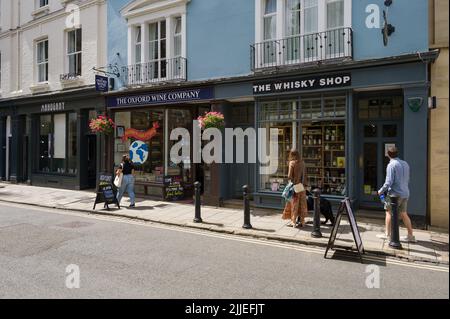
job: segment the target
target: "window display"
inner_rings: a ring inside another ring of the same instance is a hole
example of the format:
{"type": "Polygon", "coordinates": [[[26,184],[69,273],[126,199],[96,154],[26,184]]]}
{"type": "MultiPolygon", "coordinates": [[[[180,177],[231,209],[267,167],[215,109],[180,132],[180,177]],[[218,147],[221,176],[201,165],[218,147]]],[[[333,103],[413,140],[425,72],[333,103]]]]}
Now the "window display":
{"type": "MultiPolygon", "coordinates": [[[[178,127],[182,127],[192,131],[192,120],[193,116],[190,110],[174,109],[153,109],[148,110],[125,112],[117,112],[115,115],[115,124],[122,129],[115,131],[115,166],[119,165],[123,155],[129,153],[131,158],[135,165],[135,170],[136,192],[141,194],[162,196],[161,190],[164,186],[164,176],[170,176],[179,180],[183,183],[192,183],[193,175],[190,158],[186,158],[182,163],[176,164],[171,161],[169,157],[168,152],[173,145],[179,141],[170,141],[166,133],[178,127]],[[153,188],[147,185],[155,186],[153,188]]],[[[191,141],[183,141],[189,145],[191,141]]]]}
{"type": "Polygon", "coordinates": [[[39,165],[38,170],[41,172],[50,173],[69,174],[73,175],[77,174],[77,113],[60,113],[62,114],[41,115],[39,119],[39,165]]]}
{"type": "Polygon", "coordinates": [[[260,191],[281,192],[287,184],[287,176],[288,172],[287,161],[288,154],[291,148],[295,148],[300,151],[305,162],[307,173],[307,188],[319,187],[324,195],[346,196],[346,134],[345,117],[347,101],[345,96],[316,95],[301,97],[296,101],[265,101],[260,103],[259,127],[268,129],[277,127],[278,133],[279,159],[277,173],[270,175],[259,175],[260,185],[260,191]]]}

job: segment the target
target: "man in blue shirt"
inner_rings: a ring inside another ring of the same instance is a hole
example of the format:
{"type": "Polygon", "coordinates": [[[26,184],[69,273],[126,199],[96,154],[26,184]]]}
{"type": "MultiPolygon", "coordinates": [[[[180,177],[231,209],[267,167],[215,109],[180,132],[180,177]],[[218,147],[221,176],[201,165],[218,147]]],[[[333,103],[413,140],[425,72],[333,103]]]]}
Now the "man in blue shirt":
{"type": "MultiPolygon", "coordinates": [[[[379,195],[386,194],[392,195],[398,197],[398,211],[408,231],[408,236],[401,237],[401,240],[407,242],[417,242],[413,234],[413,230],[411,221],[407,213],[407,205],[410,194],[409,190],[410,168],[407,162],[398,158],[398,152],[397,147],[393,146],[388,148],[388,155],[390,159],[387,169],[386,179],[384,185],[378,192],[379,195]]],[[[376,236],[379,238],[385,239],[389,238],[391,229],[391,208],[390,197],[386,196],[385,208],[386,212],[386,233],[380,236],[376,236]]]]}

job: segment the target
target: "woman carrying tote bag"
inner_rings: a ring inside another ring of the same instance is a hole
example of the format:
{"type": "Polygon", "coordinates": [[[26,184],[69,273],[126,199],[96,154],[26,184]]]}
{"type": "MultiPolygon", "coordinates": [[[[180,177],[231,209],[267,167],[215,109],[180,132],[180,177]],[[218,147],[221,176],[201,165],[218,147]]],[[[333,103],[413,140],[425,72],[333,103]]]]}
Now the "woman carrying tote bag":
{"type": "Polygon", "coordinates": [[[305,224],[305,218],[308,214],[306,193],[306,189],[305,180],[306,182],[305,164],[301,158],[299,152],[296,150],[291,150],[289,157],[289,165],[288,178],[294,185],[294,194],[292,200],[287,202],[284,210],[282,215],[282,219],[286,220],[290,219],[291,221],[289,225],[291,227],[303,227],[305,224]],[[301,221],[296,225],[298,217],[301,221]]]}

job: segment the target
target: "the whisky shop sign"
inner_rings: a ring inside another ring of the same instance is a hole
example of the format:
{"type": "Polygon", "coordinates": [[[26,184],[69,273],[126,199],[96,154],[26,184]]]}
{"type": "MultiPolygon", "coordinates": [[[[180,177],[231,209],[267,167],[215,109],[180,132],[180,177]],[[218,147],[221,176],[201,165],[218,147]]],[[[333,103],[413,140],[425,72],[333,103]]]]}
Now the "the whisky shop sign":
{"type": "Polygon", "coordinates": [[[337,88],[351,86],[352,77],[350,73],[344,73],[342,74],[326,75],[314,76],[289,79],[274,80],[263,82],[258,82],[253,84],[253,95],[281,93],[295,91],[302,91],[320,89],[337,88]]]}

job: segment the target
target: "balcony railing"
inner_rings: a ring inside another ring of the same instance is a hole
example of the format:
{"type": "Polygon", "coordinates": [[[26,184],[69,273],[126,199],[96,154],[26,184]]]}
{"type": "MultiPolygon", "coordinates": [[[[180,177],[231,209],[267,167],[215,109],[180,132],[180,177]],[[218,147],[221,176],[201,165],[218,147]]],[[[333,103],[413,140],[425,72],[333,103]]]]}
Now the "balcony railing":
{"type": "Polygon", "coordinates": [[[178,58],[166,59],[152,62],[140,63],[123,67],[122,70],[122,79],[126,86],[132,86],[164,82],[181,81],[186,81],[187,62],[186,58],[180,57],[176,57],[178,58]]]}
{"type": "Polygon", "coordinates": [[[287,37],[283,39],[267,41],[251,45],[251,65],[253,71],[260,69],[286,66],[337,59],[352,58],[353,54],[353,34],[351,28],[340,28],[317,33],[313,33],[304,35],[287,37]]]}

